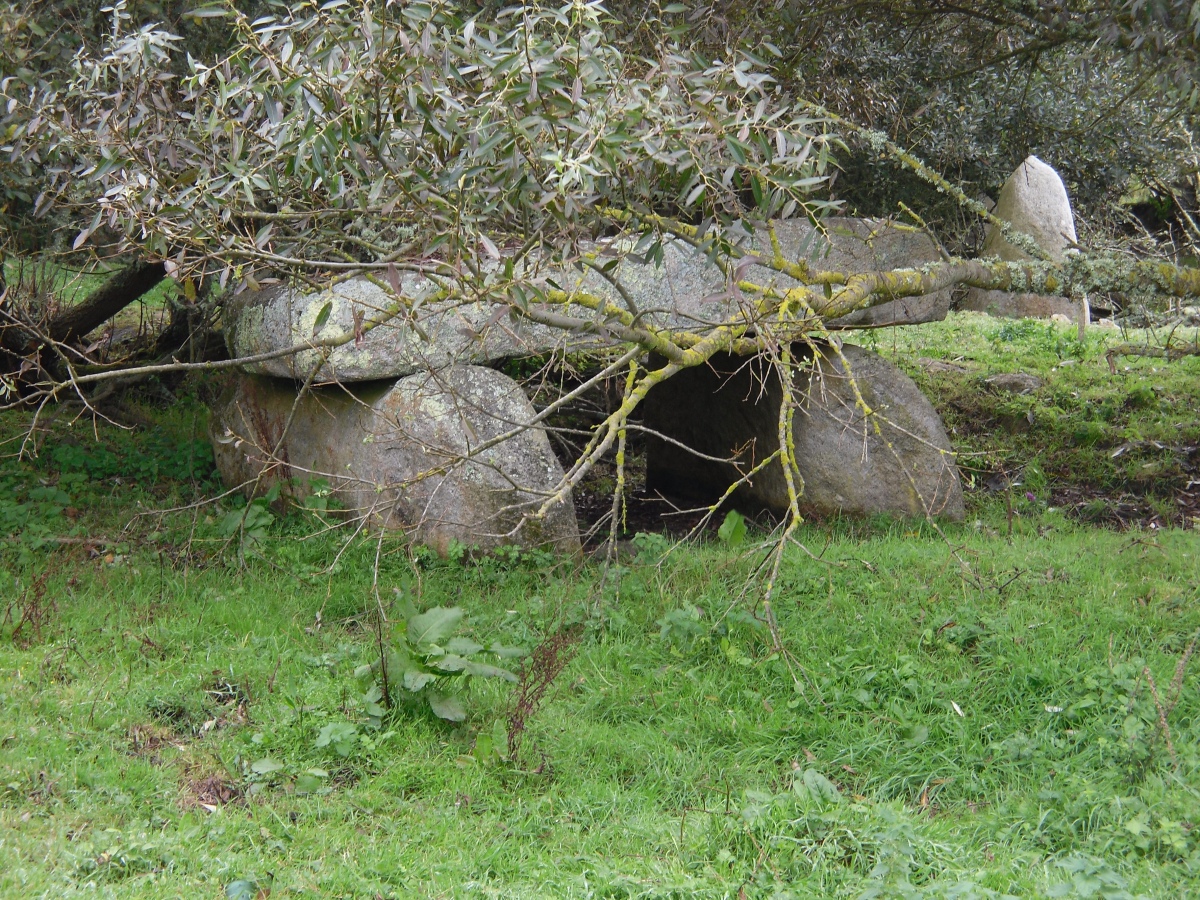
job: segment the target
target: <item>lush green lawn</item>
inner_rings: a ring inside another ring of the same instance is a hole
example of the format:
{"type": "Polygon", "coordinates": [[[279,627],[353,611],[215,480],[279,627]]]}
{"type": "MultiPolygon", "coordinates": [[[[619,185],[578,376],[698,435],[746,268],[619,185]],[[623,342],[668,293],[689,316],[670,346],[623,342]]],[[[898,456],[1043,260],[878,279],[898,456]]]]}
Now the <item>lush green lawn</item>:
{"type": "Polygon", "coordinates": [[[1142,330],[1089,329],[1083,342],[1077,340],[1075,327],[1034,320],[1003,320],[972,313],[954,313],[944,322],[853,336],[899,364],[914,377],[942,415],[968,478],[981,486],[991,474],[1003,472],[1042,499],[1072,505],[1084,519],[1110,524],[1157,521],[1162,524],[1200,515],[1200,499],[1181,511],[1177,494],[1200,474],[1200,356],[1167,363],[1153,357],[1106,356],[1107,350],[1121,343],[1160,345],[1169,337],[1178,345],[1197,341],[1196,329],[1142,330]],[[1004,373],[1035,375],[1043,383],[1026,394],[991,385],[986,379],[1004,373]]]}
{"type": "MultiPolygon", "coordinates": [[[[18,287],[23,300],[31,296],[41,298],[53,296],[61,303],[70,304],[80,301],[101,287],[116,269],[109,266],[89,263],[78,269],[62,265],[54,256],[42,257],[10,257],[4,260],[4,275],[8,283],[18,287]]],[[[141,303],[155,311],[165,305],[167,294],[175,290],[177,284],[171,279],[166,279],[141,298],[141,303]]]]}
{"type": "MultiPolygon", "coordinates": [[[[461,726],[405,711],[374,727],[355,668],[374,659],[373,541],[346,546],[302,513],[268,524],[240,557],[223,535],[229,502],[161,516],[156,511],[216,495],[201,408],[185,401],[168,414],[128,407],[126,417],[155,423],[126,433],[63,417],[48,423],[36,462],[0,462],[0,896],[240,897],[270,886],[272,897],[786,897],[1195,896],[1200,876],[1200,660],[1184,657],[1200,626],[1200,528],[1106,531],[1073,521],[1052,500],[1070,458],[1120,485],[1119,429],[1188,438],[1195,426],[1195,361],[1162,367],[1141,359],[1114,380],[1097,342],[1061,357],[1044,327],[1002,337],[1002,322],[967,328],[959,320],[900,333],[895,346],[956,426],[970,420],[952,402],[967,402],[990,371],[1032,370],[1048,381],[1030,410],[1061,409],[1059,424],[1014,432],[958,429],[960,447],[1006,465],[1038,465],[1044,479],[1013,491],[1012,535],[1003,493],[972,493],[967,524],[934,528],[880,521],[806,526],[801,538],[813,554],[789,553],[774,606],[787,656],[775,653],[744,586],[759,556],[716,543],[680,549],[662,561],[651,539],[616,572],[540,555],[443,562],[385,541],[379,563],[379,596],[396,610],[398,587],[422,607],[461,606],[475,640],[533,647],[562,628],[575,629],[577,654],[551,687],[513,762],[484,751],[512,707],[513,685],[493,678],[471,684],[461,726]],[[917,354],[963,360],[970,372],[931,372],[910,362],[917,354]],[[1098,442],[1066,440],[1077,417],[1109,428],[1098,442]],[[1152,379],[1153,401],[1129,403],[1131,378],[1152,379]]],[[[0,426],[14,436],[21,422],[10,415],[0,426]]]]}
{"type": "MultiPolygon", "coordinates": [[[[822,560],[791,554],[776,607],[796,678],[744,616],[727,619],[749,565],[730,549],[705,547],[676,554],[660,566],[638,558],[622,573],[619,596],[593,569],[547,568],[544,560],[422,565],[421,605],[462,605],[473,637],[530,646],[564,621],[584,624],[577,654],[530,725],[518,764],[472,756],[475,736],[505,719],[512,694],[504,681],[473,685],[462,727],[410,713],[370,730],[352,669],[372,659],[373,639],[360,614],[371,607],[372,547],[352,547],[329,575],[313,574],[333,556],[329,540],[271,539],[248,568],[173,565],[149,548],[109,560],[53,555],[17,570],[23,586],[44,566],[46,622],[0,644],[0,823],[0,896],[61,896],[98,889],[114,896],[217,896],[240,878],[273,879],[273,896],[773,896],[1042,895],[1074,879],[1085,897],[1090,871],[1112,888],[1161,897],[1184,897],[1200,871],[1200,698],[1194,660],[1169,715],[1172,759],[1143,667],[1166,705],[1177,663],[1199,625],[1200,533],[1131,534],[1076,529],[1054,514],[1019,523],[1011,539],[982,527],[949,530],[947,539],[897,526],[804,534],[822,560]],[[347,722],[359,726],[343,757],[316,742],[324,725],[347,722]]],[[[413,578],[405,553],[383,557],[384,591],[413,578]]]]}

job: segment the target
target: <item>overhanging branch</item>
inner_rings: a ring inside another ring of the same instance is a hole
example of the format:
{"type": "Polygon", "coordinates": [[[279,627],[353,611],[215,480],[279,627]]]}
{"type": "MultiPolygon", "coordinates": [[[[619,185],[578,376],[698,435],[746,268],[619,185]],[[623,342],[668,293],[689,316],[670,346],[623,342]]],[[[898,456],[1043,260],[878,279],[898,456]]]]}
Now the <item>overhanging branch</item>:
{"type": "Polygon", "coordinates": [[[47,337],[56,342],[68,342],[81,338],[136,301],[163,281],[166,276],[164,263],[140,260],[115,273],[98,289],[81,302],[63,310],[53,317],[46,330],[47,337]]]}

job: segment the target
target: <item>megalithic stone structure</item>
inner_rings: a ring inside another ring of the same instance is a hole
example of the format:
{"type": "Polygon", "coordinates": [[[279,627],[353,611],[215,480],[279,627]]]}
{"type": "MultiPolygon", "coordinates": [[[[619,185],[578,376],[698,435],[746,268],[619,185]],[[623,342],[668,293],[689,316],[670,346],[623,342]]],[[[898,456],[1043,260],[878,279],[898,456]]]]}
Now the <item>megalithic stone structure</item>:
{"type": "MultiPolygon", "coordinates": [[[[435,281],[403,272],[401,292],[415,304],[397,317],[385,317],[395,294],[366,277],[344,281],[325,291],[308,293],[282,286],[230,299],[223,310],[230,352],[234,357],[268,356],[247,364],[214,409],[211,428],[217,465],[227,484],[260,493],[275,482],[297,499],[310,492],[316,479],[328,480],[337,506],[377,527],[401,529],[443,553],[453,541],[486,549],[508,544],[577,549],[579,534],[569,490],[540,519],[523,519],[557,493],[564,471],[520,386],[492,367],[507,359],[559,352],[606,352],[619,343],[597,312],[595,327],[566,330],[537,323],[487,303],[444,299],[435,281]],[[353,333],[359,337],[334,348],[286,353],[289,348],[353,333]]],[[[856,410],[843,363],[832,354],[806,371],[805,400],[796,416],[793,435],[803,466],[805,511],[823,513],[963,516],[963,499],[952,453],[937,414],[908,377],[875,355],[848,345],[842,349],[860,389],[883,417],[881,438],[856,410]]],[[[667,238],[660,265],[625,256],[608,272],[626,291],[624,295],[592,269],[544,271],[547,284],[584,290],[622,306],[633,301],[646,325],[701,334],[745,314],[739,293],[730,289],[726,272],[688,242],[667,238]]],[[[779,384],[754,401],[738,382],[717,370],[759,364],[733,358],[679,373],[651,391],[643,408],[646,420],[663,434],[720,454],[749,445],[769,454],[779,407],[779,384]]],[[[811,272],[867,272],[922,266],[940,259],[937,246],[926,232],[884,220],[833,217],[817,229],[805,219],[773,223],[780,250],[793,262],[806,262],[811,272]]],[[[649,454],[650,484],[693,495],[720,493],[746,461],[710,472],[675,445],[651,439],[649,454]]],[[[928,296],[896,299],[825,323],[831,331],[918,323],[945,318],[951,293],[944,290],[928,296]]],[[[778,511],[787,504],[778,465],[739,491],[738,503],[778,511]]],[[[793,278],[752,265],[743,277],[780,289],[793,287],[793,278]]],[[[770,245],[763,232],[745,236],[746,246],[765,251],[770,245]]]]}
{"type": "MultiPolygon", "coordinates": [[[[792,390],[798,401],[792,420],[792,438],[799,470],[795,479],[801,512],[823,516],[840,514],[924,517],[928,513],[958,521],[964,517],[964,500],[954,455],[940,417],[912,380],[892,364],[868,350],[845,343],[838,352],[826,345],[816,360],[809,348],[796,346],[794,353],[806,363],[798,367],[792,390]],[[850,385],[852,376],[874,417],[866,418],[850,385]]],[[[721,354],[705,365],[683,371],[648,393],[645,410],[646,426],[653,431],[647,446],[647,488],[710,503],[779,448],[779,417],[783,391],[777,374],[759,362],[721,354]]],[[[738,486],[733,499],[736,505],[783,514],[789,509],[788,485],[778,458],[738,486]]]]}
{"type": "MultiPolygon", "coordinates": [[[[1035,156],[1030,156],[1020,164],[1003,186],[993,214],[1011,224],[1015,230],[1026,235],[1053,260],[1059,260],[1077,241],[1074,218],[1066,187],[1056,170],[1035,156]]],[[[1012,318],[1028,317],[1047,318],[1057,314],[1076,321],[1083,315],[1081,303],[1065,297],[972,289],[959,304],[960,309],[974,310],[1012,318]]],[[[1030,254],[1004,237],[1000,230],[989,225],[981,255],[1014,262],[1032,259],[1030,254]]]]}

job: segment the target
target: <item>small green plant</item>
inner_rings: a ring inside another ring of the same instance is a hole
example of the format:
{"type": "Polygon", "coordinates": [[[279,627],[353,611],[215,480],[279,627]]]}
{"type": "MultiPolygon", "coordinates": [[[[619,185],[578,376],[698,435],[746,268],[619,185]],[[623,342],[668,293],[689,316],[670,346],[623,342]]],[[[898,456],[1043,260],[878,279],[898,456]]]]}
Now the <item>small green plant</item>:
{"type": "Polygon", "coordinates": [[[670,541],[666,536],[655,532],[648,533],[639,532],[634,535],[632,540],[639,558],[652,561],[656,561],[662,558],[670,549],[670,541]]]}
{"type": "Polygon", "coordinates": [[[295,487],[306,494],[301,503],[301,508],[308,512],[320,517],[329,511],[333,490],[328,480],[323,478],[312,478],[305,482],[297,478],[295,487]]]}
{"type": "Polygon", "coordinates": [[[500,659],[522,656],[524,651],[495,642],[487,647],[463,636],[455,636],[465,615],[460,607],[435,607],[419,613],[406,601],[405,614],[396,631],[396,639],[390,647],[381,643],[380,658],[370,664],[361,666],[354,672],[357,678],[374,680],[364,697],[369,714],[383,712],[401,703],[427,707],[437,717],[450,722],[462,722],[467,716],[459,695],[447,693],[445,687],[452,682],[467,683],[471,677],[498,677],[516,684],[519,678],[510,671],[479,659],[485,653],[500,659]]]}
{"type": "Polygon", "coordinates": [[[1006,343],[1011,343],[1032,338],[1044,328],[1038,321],[1031,319],[1017,319],[1004,322],[997,331],[994,338],[995,344],[1006,343]]]}
{"type": "MultiPolygon", "coordinates": [[[[244,775],[248,783],[246,793],[253,796],[269,788],[289,783],[298,794],[329,794],[332,789],[327,783],[330,771],[317,767],[309,767],[294,772],[283,762],[268,755],[243,765],[244,775]]],[[[316,743],[320,747],[320,738],[316,743]]]]}
{"type": "Polygon", "coordinates": [[[472,754],[477,763],[484,765],[507,762],[511,759],[509,751],[509,732],[503,719],[496,719],[491,729],[480,731],[476,736],[472,754]]]}
{"type": "Polygon", "coordinates": [[[331,748],[339,757],[346,758],[350,756],[359,737],[358,727],[354,724],[349,722],[334,722],[323,726],[315,742],[316,749],[331,748]]]}
{"type": "Polygon", "coordinates": [[[0,537],[15,537],[22,548],[39,549],[45,546],[53,546],[52,537],[63,528],[64,512],[71,502],[71,497],[58,485],[43,485],[22,473],[0,477],[0,537]]]}
{"type": "Polygon", "coordinates": [[[233,510],[226,514],[220,523],[219,530],[223,537],[237,538],[239,558],[244,558],[246,552],[252,550],[268,536],[269,530],[275,521],[275,516],[270,509],[270,505],[278,499],[281,487],[275,483],[264,496],[255,499],[243,508],[233,510]]]}
{"type": "Polygon", "coordinates": [[[1051,887],[1047,892],[1048,897],[1086,897],[1101,900],[1134,900],[1133,895],[1128,889],[1128,881],[1105,862],[1082,856],[1072,856],[1058,862],[1057,866],[1068,874],[1070,880],[1051,887]]]}
{"type": "Polygon", "coordinates": [[[703,614],[702,610],[693,604],[668,611],[656,622],[660,627],[660,639],[676,648],[691,649],[700,641],[708,637],[709,629],[702,620],[703,614]]]}
{"type": "Polygon", "coordinates": [[[248,876],[237,879],[228,884],[225,889],[225,895],[228,900],[253,900],[257,898],[269,896],[273,880],[273,876],[269,873],[264,879],[260,879],[256,876],[248,876]]]}
{"type": "Polygon", "coordinates": [[[1158,397],[1151,384],[1142,382],[1133,386],[1129,391],[1126,402],[1135,409],[1147,409],[1155,407],[1158,403],[1158,397]]]}
{"type": "Polygon", "coordinates": [[[737,547],[741,545],[745,539],[747,533],[747,529],[744,517],[737,510],[730,510],[718,530],[718,537],[726,546],[737,547]]]}

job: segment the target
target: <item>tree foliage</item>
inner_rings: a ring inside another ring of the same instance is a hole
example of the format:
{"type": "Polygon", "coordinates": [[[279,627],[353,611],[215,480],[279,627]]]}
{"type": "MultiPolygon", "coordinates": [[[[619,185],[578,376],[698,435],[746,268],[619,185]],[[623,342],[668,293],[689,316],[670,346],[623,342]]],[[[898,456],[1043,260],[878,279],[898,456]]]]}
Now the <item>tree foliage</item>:
{"type": "Polygon", "coordinates": [[[664,44],[653,59],[629,59],[605,37],[606,17],[598,3],[507,10],[487,23],[440,3],[386,7],[338,2],[278,5],[274,14],[253,21],[228,6],[200,11],[227,19],[239,38],[229,54],[206,62],[189,56],[182,76],[176,74],[182,43],[177,36],[149,25],[113,36],[99,53],[78,56],[69,82],[35,87],[6,82],[12,149],[22,165],[47,177],[34,206],[42,214],[57,205],[93,212],[74,243],[81,244],[104,226],[120,235],[120,247],[168,259],[172,271],[193,276],[216,270],[223,284],[235,275],[252,285],[284,268],[335,270],[383,260],[399,268],[421,267],[432,256],[476,272],[506,239],[553,255],[607,229],[603,208],[741,217],[746,198],[762,217],[815,209],[810,192],[822,182],[830,145],[820,122],[788,105],[768,101],[772,80],[750,56],[712,62],[664,44]]]}
{"type": "MultiPolygon", "coordinates": [[[[712,45],[774,43],[783,53],[776,71],[783,85],[854,120],[883,131],[971,190],[995,192],[1021,159],[1035,152],[1055,165],[1071,184],[1073,200],[1090,216],[1101,216],[1126,191],[1132,173],[1146,183],[1190,181],[1199,166],[1192,138],[1200,93],[1200,8],[1190,0],[1085,0],[1081,2],[1032,3],[995,0],[963,5],[932,0],[886,0],[882,2],[781,2],[764,6],[717,2],[688,3],[689,14],[712,45]]],[[[932,221],[953,222],[953,209],[933,196],[864,149],[843,159],[837,192],[866,214],[891,214],[902,199],[932,221]]],[[[1194,189],[1184,186],[1178,200],[1189,210],[1195,209],[1194,189]]]]}

